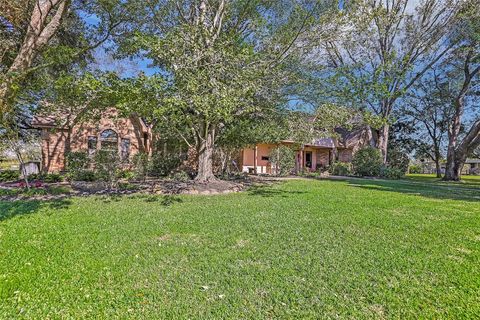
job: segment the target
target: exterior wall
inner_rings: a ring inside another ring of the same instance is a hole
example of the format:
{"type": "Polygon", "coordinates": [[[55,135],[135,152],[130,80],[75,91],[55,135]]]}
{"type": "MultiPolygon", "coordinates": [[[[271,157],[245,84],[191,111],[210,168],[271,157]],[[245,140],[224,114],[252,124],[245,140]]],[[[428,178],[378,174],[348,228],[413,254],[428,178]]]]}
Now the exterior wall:
{"type": "Polygon", "coordinates": [[[88,138],[92,136],[97,138],[97,151],[101,146],[100,134],[105,130],[110,129],[115,131],[119,137],[117,143],[119,153],[121,150],[121,139],[130,139],[129,156],[131,157],[141,151],[149,152],[151,148],[151,136],[149,132],[146,132],[141,123],[135,119],[117,118],[115,112],[110,112],[97,123],[85,123],[75,126],[70,130],[65,129],[45,128],[42,129],[42,170],[48,172],[56,172],[65,170],[65,154],[71,151],[88,151],[88,138]],[[148,136],[145,140],[145,132],[148,136]]]}
{"type": "Polygon", "coordinates": [[[338,161],[343,162],[351,162],[353,158],[353,150],[349,149],[342,149],[338,150],[338,161]]]}
{"type": "Polygon", "coordinates": [[[326,149],[321,149],[316,151],[316,167],[320,167],[318,166],[324,167],[328,166],[330,162],[330,150],[326,149]]]}
{"type": "MultiPolygon", "coordinates": [[[[267,157],[272,149],[277,146],[274,144],[260,144],[256,146],[257,159],[256,166],[257,173],[267,174],[271,174],[271,166],[268,160],[262,160],[262,157],[267,157]]],[[[254,170],[255,166],[255,148],[246,148],[243,150],[242,165],[242,172],[248,172],[254,170]]]]}
{"type": "MultiPolygon", "coordinates": [[[[330,149],[314,147],[306,147],[302,150],[297,150],[295,154],[296,164],[296,170],[298,171],[306,167],[306,153],[310,151],[312,155],[310,171],[316,171],[321,166],[325,167],[329,165],[330,161],[330,149]]],[[[262,160],[262,157],[268,157],[272,149],[273,149],[278,145],[274,144],[260,144],[256,146],[257,159],[256,164],[256,172],[260,174],[271,174],[272,170],[270,162],[267,160],[262,160]]],[[[255,171],[255,148],[244,148],[242,154],[242,171],[251,173],[255,171]]],[[[283,143],[286,145],[291,145],[291,143],[283,143]]]]}
{"type": "Polygon", "coordinates": [[[67,130],[55,129],[48,129],[44,128],[42,131],[42,170],[49,172],[58,172],[64,170],[66,142],[68,134],[67,130]]]}

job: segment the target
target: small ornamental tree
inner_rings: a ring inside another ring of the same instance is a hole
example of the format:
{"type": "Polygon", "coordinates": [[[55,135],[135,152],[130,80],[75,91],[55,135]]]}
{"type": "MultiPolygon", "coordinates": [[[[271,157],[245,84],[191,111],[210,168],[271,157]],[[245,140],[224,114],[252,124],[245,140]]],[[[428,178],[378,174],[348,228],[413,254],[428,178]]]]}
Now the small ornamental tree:
{"type": "Polygon", "coordinates": [[[95,162],[95,171],[96,177],[100,180],[105,182],[109,188],[115,188],[117,184],[118,176],[119,169],[121,165],[121,160],[117,152],[108,150],[100,150],[96,152],[94,160],[95,162]]]}
{"type": "Polygon", "coordinates": [[[371,147],[366,147],[356,152],[353,158],[352,163],[354,169],[354,173],[359,176],[380,176],[381,170],[383,163],[383,158],[381,153],[379,149],[371,147]]]}
{"type": "Polygon", "coordinates": [[[295,151],[291,148],[287,146],[281,145],[272,149],[269,155],[270,162],[272,166],[272,172],[277,175],[281,176],[285,176],[290,174],[295,168],[295,151]]]}

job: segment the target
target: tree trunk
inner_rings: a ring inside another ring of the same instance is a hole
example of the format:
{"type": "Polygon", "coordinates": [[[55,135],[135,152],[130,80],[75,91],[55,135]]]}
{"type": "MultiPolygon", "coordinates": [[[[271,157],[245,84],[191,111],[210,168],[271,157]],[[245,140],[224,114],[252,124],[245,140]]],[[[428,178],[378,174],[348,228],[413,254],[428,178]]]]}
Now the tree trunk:
{"type": "Polygon", "coordinates": [[[387,159],[388,138],[389,134],[389,125],[387,124],[380,128],[377,132],[378,136],[377,139],[377,143],[376,147],[381,151],[383,159],[383,162],[386,163],[387,159]]]}
{"type": "Polygon", "coordinates": [[[214,140],[215,130],[212,128],[206,130],[206,134],[203,139],[198,139],[197,153],[198,155],[198,171],[195,180],[201,182],[206,182],[211,181],[216,179],[213,173],[213,162],[214,140]]]}
{"type": "Polygon", "coordinates": [[[448,181],[459,181],[461,178],[461,171],[463,167],[465,160],[465,159],[454,159],[451,160],[447,159],[447,164],[445,174],[443,180],[448,181]]]}
{"type": "Polygon", "coordinates": [[[436,172],[436,177],[441,179],[442,175],[440,164],[440,159],[437,157],[435,160],[436,172]]]}
{"type": "Polygon", "coordinates": [[[12,88],[13,84],[24,76],[23,73],[32,66],[34,60],[39,52],[50,40],[61,26],[62,19],[65,15],[68,9],[69,1],[65,0],[51,0],[49,1],[36,1],[28,24],[28,28],[22,44],[16,56],[11,65],[8,69],[5,78],[0,86],[0,116],[3,118],[4,113],[8,111],[9,100],[14,98],[15,92],[12,88]]]}

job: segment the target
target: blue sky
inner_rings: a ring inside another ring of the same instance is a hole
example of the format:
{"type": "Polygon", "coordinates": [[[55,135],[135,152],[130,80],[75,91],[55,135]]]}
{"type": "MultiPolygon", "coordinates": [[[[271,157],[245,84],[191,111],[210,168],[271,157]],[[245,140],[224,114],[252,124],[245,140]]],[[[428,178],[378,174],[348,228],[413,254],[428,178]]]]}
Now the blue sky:
{"type": "MultiPolygon", "coordinates": [[[[112,52],[106,50],[106,46],[110,46],[112,42],[107,42],[105,45],[98,48],[94,51],[93,55],[95,59],[95,63],[90,68],[103,71],[113,71],[124,77],[132,77],[137,75],[138,73],[143,72],[147,75],[152,75],[159,72],[160,70],[152,65],[153,61],[149,59],[136,57],[131,59],[118,59],[114,58],[112,52]]],[[[88,14],[84,12],[80,12],[79,15],[85,22],[89,26],[97,26],[101,20],[95,15],[88,14]]]]}

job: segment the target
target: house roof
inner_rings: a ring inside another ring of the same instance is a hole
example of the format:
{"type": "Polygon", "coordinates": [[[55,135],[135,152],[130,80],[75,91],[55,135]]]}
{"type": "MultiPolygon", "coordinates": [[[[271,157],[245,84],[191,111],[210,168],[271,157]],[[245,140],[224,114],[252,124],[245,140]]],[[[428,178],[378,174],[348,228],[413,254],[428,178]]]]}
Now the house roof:
{"type": "MultiPolygon", "coordinates": [[[[335,149],[335,143],[333,138],[317,138],[319,139],[314,139],[311,143],[307,144],[305,144],[305,146],[310,147],[329,148],[333,149],[334,147],[335,149]]],[[[283,140],[280,142],[289,143],[296,143],[296,141],[292,140],[283,140]]]]}
{"type": "Polygon", "coordinates": [[[68,115],[61,116],[57,115],[37,115],[33,117],[31,124],[33,127],[40,128],[60,128],[65,127],[63,126],[65,125],[60,123],[59,119],[68,119],[68,115]]]}
{"type": "MultiPolygon", "coordinates": [[[[32,127],[41,128],[53,128],[62,129],[67,127],[67,124],[71,123],[70,119],[74,118],[74,115],[69,113],[62,113],[58,112],[50,114],[47,115],[43,114],[35,115],[33,118],[31,123],[32,127]]],[[[140,119],[139,123],[143,132],[148,132],[149,126],[144,119],[139,117],[135,114],[133,114],[129,117],[134,117],[140,119]]],[[[111,108],[107,110],[101,115],[106,117],[110,117],[113,115],[117,115],[118,113],[115,108],[111,108]]]]}
{"type": "Polygon", "coordinates": [[[470,164],[476,163],[480,163],[480,159],[476,158],[477,159],[473,158],[470,158],[466,159],[465,163],[470,164]]]}

